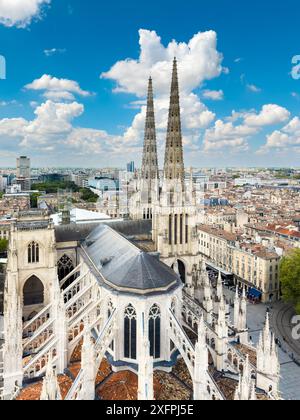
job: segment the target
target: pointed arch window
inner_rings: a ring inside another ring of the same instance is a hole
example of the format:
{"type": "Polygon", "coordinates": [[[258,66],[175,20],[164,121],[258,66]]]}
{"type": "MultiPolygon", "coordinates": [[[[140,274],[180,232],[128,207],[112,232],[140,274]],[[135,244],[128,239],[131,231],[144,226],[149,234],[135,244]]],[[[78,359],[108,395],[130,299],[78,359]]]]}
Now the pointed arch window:
{"type": "Polygon", "coordinates": [[[155,359],[159,359],[161,356],[161,312],[159,306],[155,304],[150,310],[149,315],[149,331],[150,351],[150,355],[155,359]]]}
{"type": "Polygon", "coordinates": [[[28,263],[30,264],[39,263],[40,259],[40,253],[39,244],[33,241],[28,246],[28,263]]]}
{"type": "MultiPolygon", "coordinates": [[[[72,260],[69,256],[65,255],[64,254],[58,262],[58,275],[59,281],[61,281],[71,273],[74,269],[75,268],[72,260]]],[[[73,283],[75,276],[70,277],[66,283],[65,283],[63,288],[66,289],[69,285],[73,283]]]]}
{"type": "Polygon", "coordinates": [[[39,278],[33,275],[26,282],[23,289],[23,296],[24,306],[26,306],[39,305],[44,303],[44,288],[43,284],[39,278]]]}
{"type": "Polygon", "coordinates": [[[137,314],[135,309],[131,304],[125,309],[124,320],[124,357],[128,359],[136,360],[137,356],[137,314]]]}

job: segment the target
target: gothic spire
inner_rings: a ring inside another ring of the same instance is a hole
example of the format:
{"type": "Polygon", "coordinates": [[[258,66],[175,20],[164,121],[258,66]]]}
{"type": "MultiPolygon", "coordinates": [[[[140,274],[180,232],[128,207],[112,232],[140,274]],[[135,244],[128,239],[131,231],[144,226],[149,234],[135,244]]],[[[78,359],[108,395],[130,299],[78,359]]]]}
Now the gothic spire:
{"type": "Polygon", "coordinates": [[[145,128],[145,133],[143,154],[142,173],[142,179],[148,181],[150,191],[154,187],[154,183],[151,181],[158,179],[158,161],[157,152],[156,129],[155,122],[154,103],[153,86],[152,79],[150,76],[149,80],[148,91],[147,108],[145,128]]]}
{"type": "Polygon", "coordinates": [[[184,183],[184,167],[183,150],[181,126],[180,104],[179,89],[177,65],[177,61],[175,57],[173,65],[173,71],[171,89],[170,102],[168,126],[165,155],[164,174],[165,179],[170,180],[180,180],[183,187],[184,183]]]}

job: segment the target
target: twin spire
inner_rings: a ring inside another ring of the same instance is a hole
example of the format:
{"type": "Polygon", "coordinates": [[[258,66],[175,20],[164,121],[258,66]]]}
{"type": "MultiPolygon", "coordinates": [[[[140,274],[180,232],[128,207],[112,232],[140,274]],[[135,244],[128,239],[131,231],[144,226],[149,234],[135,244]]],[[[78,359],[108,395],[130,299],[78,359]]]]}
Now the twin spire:
{"type": "Polygon", "coordinates": [[[150,76],[148,89],[147,110],[145,128],[144,149],[143,153],[142,174],[142,179],[147,180],[148,179],[151,185],[151,181],[158,179],[158,165],[157,150],[156,131],[155,120],[154,107],[153,88],[152,79],[150,76]]]}
{"type": "MultiPolygon", "coordinates": [[[[177,62],[175,57],[173,64],[173,69],[171,89],[169,114],[167,135],[164,166],[164,178],[167,180],[180,180],[184,185],[184,169],[183,150],[181,124],[180,102],[178,77],[177,62]]],[[[146,120],[142,171],[142,179],[151,181],[158,179],[158,169],[157,146],[155,120],[154,110],[153,87],[152,79],[150,76],[148,90],[147,111],[146,120]]]]}

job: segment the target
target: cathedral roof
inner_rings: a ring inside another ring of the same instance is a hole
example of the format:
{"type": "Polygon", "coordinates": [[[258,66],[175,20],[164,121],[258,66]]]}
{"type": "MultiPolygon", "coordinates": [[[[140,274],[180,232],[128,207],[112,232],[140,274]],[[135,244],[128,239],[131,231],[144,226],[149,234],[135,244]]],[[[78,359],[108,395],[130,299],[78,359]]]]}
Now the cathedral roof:
{"type": "MultiPolygon", "coordinates": [[[[55,233],[57,242],[81,242],[85,240],[91,233],[95,228],[95,224],[93,223],[79,224],[73,223],[69,225],[63,225],[55,226],[55,233]]],[[[152,222],[147,220],[129,221],[119,221],[111,220],[103,222],[103,224],[111,226],[114,230],[129,238],[135,238],[136,236],[147,235],[151,234],[152,222]]]]}
{"type": "Polygon", "coordinates": [[[144,295],[146,294],[167,292],[173,288],[178,287],[181,283],[179,278],[173,270],[153,256],[142,251],[120,234],[106,225],[99,225],[87,238],[83,245],[84,254],[88,257],[96,270],[100,281],[113,288],[120,291],[144,295]]]}

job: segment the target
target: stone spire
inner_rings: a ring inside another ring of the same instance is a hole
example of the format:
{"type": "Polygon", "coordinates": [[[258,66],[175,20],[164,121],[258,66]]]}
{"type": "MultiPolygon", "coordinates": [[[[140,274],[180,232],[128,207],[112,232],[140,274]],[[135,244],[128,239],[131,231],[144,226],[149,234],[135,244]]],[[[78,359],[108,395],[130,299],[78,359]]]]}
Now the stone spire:
{"type": "Polygon", "coordinates": [[[150,344],[149,339],[145,336],[142,343],[139,353],[138,364],[139,364],[138,375],[138,400],[153,401],[154,399],[153,366],[153,357],[150,356],[150,344]]]}
{"type": "Polygon", "coordinates": [[[203,304],[204,308],[207,313],[207,322],[211,324],[211,318],[213,310],[213,303],[211,286],[209,276],[207,271],[205,262],[203,261],[201,274],[202,278],[204,291],[203,304]]]}
{"type": "Polygon", "coordinates": [[[166,145],[164,169],[164,174],[165,180],[181,180],[183,188],[184,184],[184,167],[183,150],[181,126],[180,106],[179,89],[177,66],[177,61],[175,57],[173,65],[173,70],[171,90],[168,126],[166,145]]]}
{"type": "Polygon", "coordinates": [[[279,391],[280,367],[277,348],[276,346],[274,334],[271,333],[270,326],[270,322],[269,315],[267,312],[265,326],[263,332],[261,333],[257,350],[257,384],[258,388],[263,389],[266,393],[272,391],[273,396],[277,397],[279,391]]]}
{"type": "Polygon", "coordinates": [[[241,300],[238,291],[238,286],[236,289],[236,294],[234,304],[234,327],[236,330],[239,336],[241,343],[246,345],[248,342],[247,317],[247,300],[245,288],[243,288],[243,292],[241,300]]]}
{"type": "Polygon", "coordinates": [[[82,351],[81,367],[83,374],[83,381],[82,388],[80,394],[80,400],[87,401],[93,401],[95,398],[95,380],[97,372],[96,371],[96,355],[95,346],[92,339],[89,329],[84,332],[84,338],[83,342],[82,351]]]}
{"type": "Polygon", "coordinates": [[[208,400],[207,385],[207,375],[209,362],[208,351],[206,343],[206,330],[203,316],[202,316],[199,323],[198,328],[198,339],[195,346],[195,361],[193,387],[194,385],[194,400],[208,400]]]}
{"type": "Polygon", "coordinates": [[[63,294],[61,291],[58,278],[55,278],[51,286],[51,291],[50,293],[52,305],[51,306],[51,316],[54,321],[53,325],[54,329],[54,333],[57,339],[57,355],[58,359],[57,364],[57,370],[59,374],[63,374],[67,366],[68,360],[68,347],[67,327],[66,312],[63,294]]]}
{"type": "Polygon", "coordinates": [[[255,389],[255,385],[253,381],[252,381],[250,364],[249,361],[249,357],[247,354],[242,375],[240,377],[238,386],[235,393],[235,400],[238,401],[247,401],[255,399],[254,396],[256,397],[255,389]]]}
{"type": "Polygon", "coordinates": [[[22,333],[23,329],[22,320],[22,312],[21,301],[17,291],[17,280],[16,275],[13,274],[10,279],[10,283],[6,277],[6,282],[4,296],[4,334],[5,340],[3,348],[3,369],[4,391],[4,395],[8,396],[12,395],[15,391],[16,386],[22,387],[23,375],[23,371],[22,360],[23,356],[22,333]]]}
{"type": "Polygon", "coordinates": [[[46,375],[43,381],[43,385],[41,394],[40,399],[42,401],[53,401],[60,400],[62,399],[58,382],[57,376],[53,368],[53,365],[52,356],[50,356],[48,361],[46,375]]]}
{"type": "Polygon", "coordinates": [[[147,182],[150,192],[155,186],[155,181],[159,178],[158,167],[157,147],[156,132],[155,120],[154,105],[154,100],[152,79],[150,76],[149,81],[148,91],[147,108],[145,130],[144,147],[143,151],[142,174],[142,180],[147,182]]]}
{"type": "Polygon", "coordinates": [[[217,298],[218,302],[222,302],[221,301],[223,294],[223,290],[222,275],[220,270],[218,277],[217,288],[217,298]]]}
{"type": "Polygon", "coordinates": [[[226,307],[223,295],[221,301],[219,305],[219,310],[218,319],[216,327],[217,340],[216,341],[217,365],[217,370],[221,371],[226,369],[226,364],[227,353],[228,339],[228,327],[226,319],[226,307]]]}

